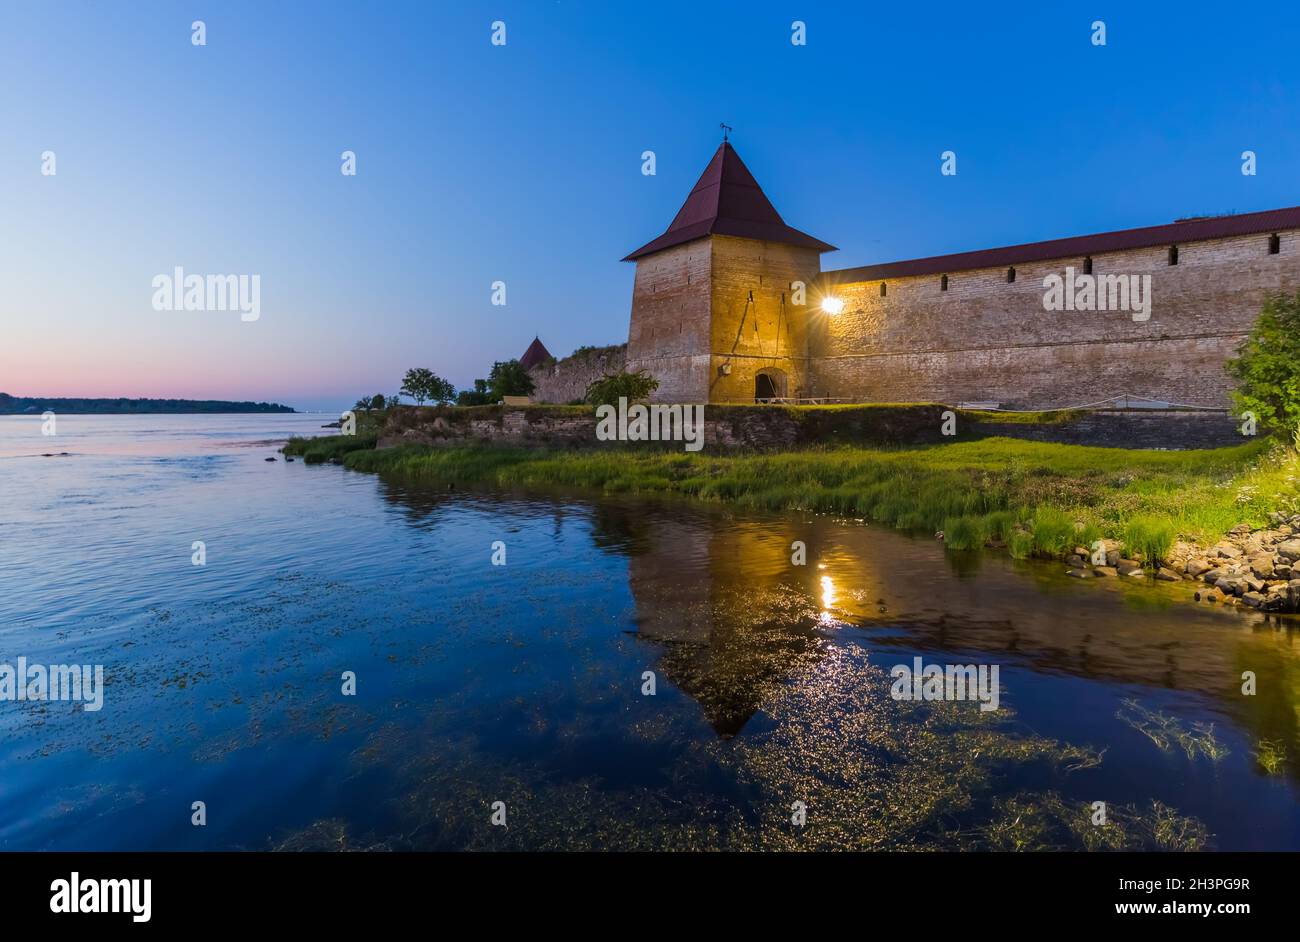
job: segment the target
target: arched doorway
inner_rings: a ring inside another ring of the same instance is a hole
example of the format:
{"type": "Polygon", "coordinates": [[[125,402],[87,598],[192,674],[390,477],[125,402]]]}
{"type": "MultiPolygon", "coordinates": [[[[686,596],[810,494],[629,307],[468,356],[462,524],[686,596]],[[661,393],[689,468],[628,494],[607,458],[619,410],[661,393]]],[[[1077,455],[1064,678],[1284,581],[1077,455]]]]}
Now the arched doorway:
{"type": "Polygon", "coordinates": [[[785,398],[787,394],[786,379],[785,375],[780,369],[768,368],[757,373],[755,377],[755,401],[760,403],[785,398]]]}

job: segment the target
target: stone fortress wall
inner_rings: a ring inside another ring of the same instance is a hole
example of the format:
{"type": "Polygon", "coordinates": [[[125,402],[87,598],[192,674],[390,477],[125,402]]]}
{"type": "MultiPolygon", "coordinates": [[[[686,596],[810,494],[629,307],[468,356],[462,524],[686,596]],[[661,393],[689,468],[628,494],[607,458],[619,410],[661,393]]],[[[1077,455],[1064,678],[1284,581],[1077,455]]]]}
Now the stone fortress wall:
{"type": "Polygon", "coordinates": [[[1223,368],[1254,324],[1267,294],[1300,290],[1300,207],[1231,216],[1194,218],[1156,226],[823,273],[820,256],[834,247],[786,224],[729,143],[723,142],[666,232],[624,259],[636,263],[626,368],[647,370],[660,380],[655,401],[736,403],[774,398],[893,403],[997,403],[1002,409],[1052,409],[1095,403],[1126,395],[1207,409],[1228,408],[1231,383],[1223,368]],[[1149,286],[1150,310],[1049,310],[1044,300],[1048,276],[1067,277],[1067,268],[1099,280],[1119,276],[1149,286]],[[837,313],[822,307],[826,297],[843,305],[837,313]]]}
{"type": "Polygon", "coordinates": [[[568,357],[549,360],[532,368],[528,373],[536,385],[531,398],[538,403],[566,404],[581,400],[590,384],[608,373],[622,372],[626,364],[626,344],[581,348],[568,357]]]}
{"type": "Polygon", "coordinates": [[[1008,266],[948,273],[946,291],[940,274],[849,282],[833,271],[824,275],[824,288],[845,302],[843,312],[833,317],[811,309],[813,395],[858,398],[877,401],[998,401],[1004,408],[1043,409],[1090,403],[1124,394],[1212,408],[1227,408],[1231,383],[1222,366],[1252,328],[1267,293],[1300,290],[1300,231],[1278,232],[1277,254],[1270,254],[1270,232],[1179,244],[1176,264],[1170,265],[1168,247],[1162,246],[1091,255],[1093,274],[1150,275],[1151,315],[1144,322],[1123,311],[1048,311],[1044,305],[1044,278],[1054,273],[1064,277],[1068,265],[1081,275],[1085,259],[1077,257],[1015,265],[1015,282],[1008,283],[1008,266]]]}

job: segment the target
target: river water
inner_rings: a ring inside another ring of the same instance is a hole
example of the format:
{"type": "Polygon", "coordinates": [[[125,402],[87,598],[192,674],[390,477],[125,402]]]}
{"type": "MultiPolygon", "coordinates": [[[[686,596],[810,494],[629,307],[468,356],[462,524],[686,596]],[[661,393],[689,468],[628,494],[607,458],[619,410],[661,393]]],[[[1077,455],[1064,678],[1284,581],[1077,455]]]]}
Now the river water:
{"type": "Polygon", "coordinates": [[[1066,578],[1060,565],[1014,561],[999,554],[945,554],[940,545],[855,521],[613,497],[417,487],[332,466],[266,461],[286,434],[315,434],[329,417],[304,415],[62,416],[49,438],[36,417],[0,417],[0,663],[103,665],[103,709],[62,701],[0,700],[0,848],[33,849],[1076,848],[1300,849],[1300,649],[1295,622],[1189,602],[1190,587],[1066,578]],[[998,710],[974,702],[895,700],[891,668],[922,663],[998,667],[998,710]],[[806,565],[792,565],[793,542],[806,545],[806,565]],[[1245,671],[1255,675],[1255,695],[1242,694],[1245,671]]]}

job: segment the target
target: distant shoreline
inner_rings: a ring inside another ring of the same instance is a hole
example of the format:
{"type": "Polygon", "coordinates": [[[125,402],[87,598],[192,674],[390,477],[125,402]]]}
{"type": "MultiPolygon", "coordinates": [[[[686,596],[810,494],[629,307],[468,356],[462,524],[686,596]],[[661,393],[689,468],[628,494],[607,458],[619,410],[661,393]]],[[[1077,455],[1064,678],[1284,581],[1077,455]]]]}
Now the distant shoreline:
{"type": "Polygon", "coordinates": [[[297,409],[277,403],[242,401],[134,398],[33,397],[19,397],[0,393],[0,415],[26,415],[37,416],[47,411],[59,414],[247,414],[295,414],[297,409]]]}

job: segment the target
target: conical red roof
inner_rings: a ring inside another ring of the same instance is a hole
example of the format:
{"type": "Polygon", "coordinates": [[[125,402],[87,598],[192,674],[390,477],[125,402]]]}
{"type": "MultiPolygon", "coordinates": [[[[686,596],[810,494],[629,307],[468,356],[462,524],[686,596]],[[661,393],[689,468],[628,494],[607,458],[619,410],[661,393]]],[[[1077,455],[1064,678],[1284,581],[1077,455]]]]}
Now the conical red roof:
{"type": "Polygon", "coordinates": [[[529,346],[519,361],[524,370],[530,370],[535,366],[553,358],[549,352],[537,336],[529,346]]]}
{"type": "Polygon", "coordinates": [[[787,225],[768,199],[733,147],[725,140],[715,154],[666,232],[661,236],[625,257],[622,261],[629,261],[654,252],[713,234],[726,235],[781,243],[816,249],[821,252],[834,251],[834,247],[787,225]]]}

